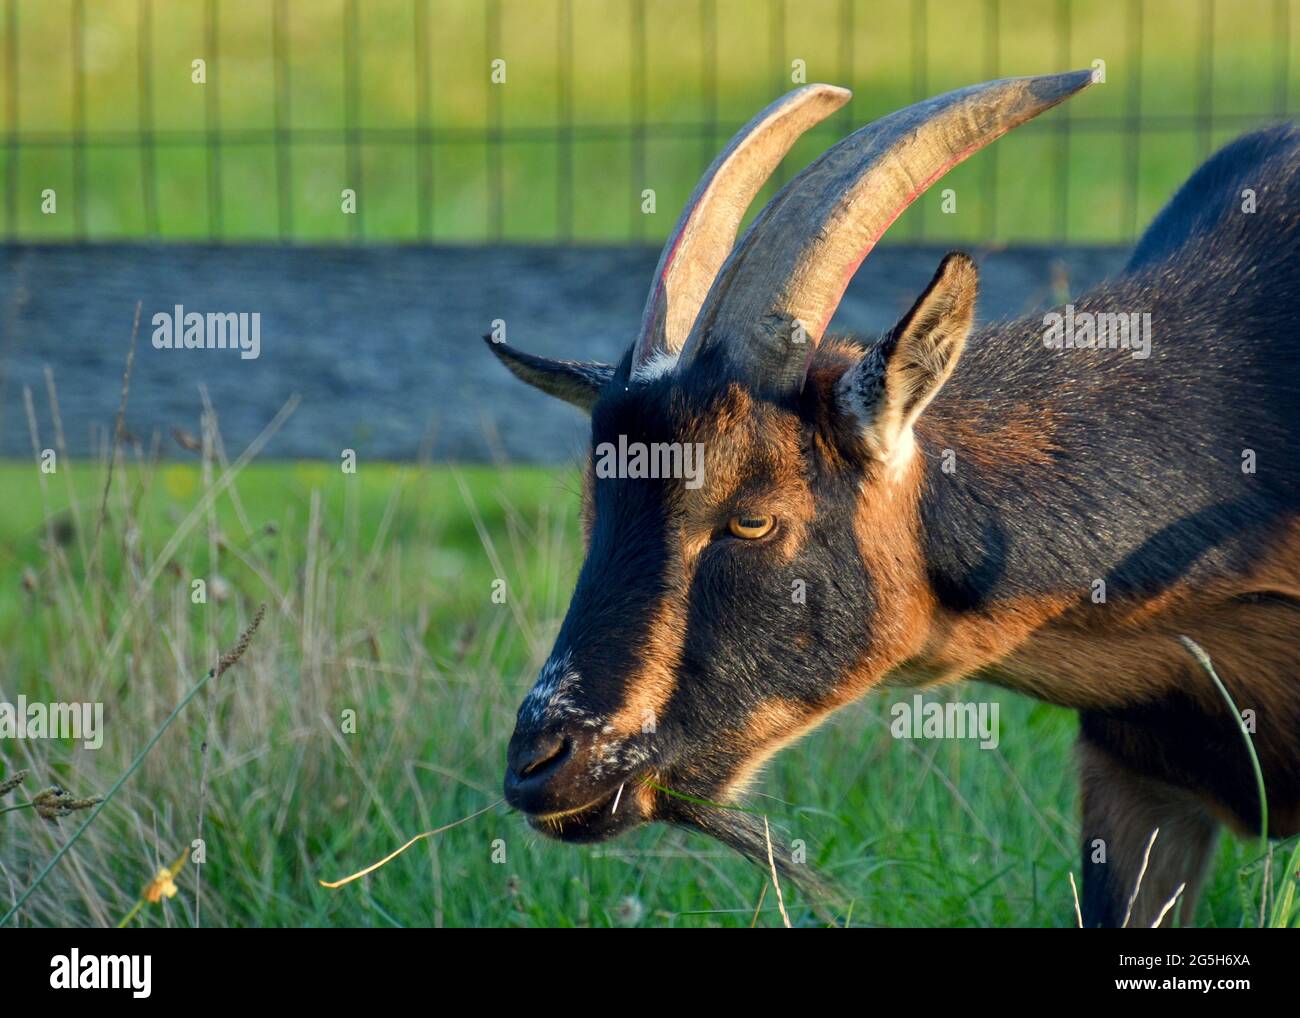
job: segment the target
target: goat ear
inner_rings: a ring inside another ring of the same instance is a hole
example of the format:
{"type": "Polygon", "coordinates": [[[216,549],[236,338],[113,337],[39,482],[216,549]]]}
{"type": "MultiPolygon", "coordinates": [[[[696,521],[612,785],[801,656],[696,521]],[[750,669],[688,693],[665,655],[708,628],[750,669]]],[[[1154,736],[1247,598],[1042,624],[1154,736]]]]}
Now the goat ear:
{"type": "Polygon", "coordinates": [[[944,258],[929,286],[895,328],[872,348],[837,382],[837,400],[842,410],[858,422],[865,443],[878,460],[899,464],[912,450],[912,425],[954,370],[972,324],[978,289],[978,272],[970,257],[955,251],[944,258]]]}
{"type": "Polygon", "coordinates": [[[598,362],[581,362],[544,358],[518,351],[503,342],[495,342],[490,335],[484,335],[484,340],[495,355],[517,378],[534,387],[590,413],[599,393],[614,375],[614,366],[598,362]]]}

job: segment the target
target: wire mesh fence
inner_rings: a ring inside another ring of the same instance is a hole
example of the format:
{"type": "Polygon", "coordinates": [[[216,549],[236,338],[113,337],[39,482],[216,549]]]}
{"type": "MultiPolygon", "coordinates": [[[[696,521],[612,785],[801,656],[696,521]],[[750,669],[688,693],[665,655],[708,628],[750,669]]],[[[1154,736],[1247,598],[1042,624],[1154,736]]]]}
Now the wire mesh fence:
{"type": "Polygon", "coordinates": [[[799,144],[771,187],[838,137],[886,112],[931,94],[994,77],[1094,66],[1105,83],[953,171],[941,191],[908,212],[891,236],[916,241],[1088,243],[1126,241],[1214,146],[1252,126],[1289,116],[1300,90],[1298,0],[899,0],[339,0],[2,0],[3,224],[8,241],[147,239],[500,243],[653,242],[664,235],[703,167],[734,129],[765,103],[804,80],[849,84],[855,100],[799,144]]]}

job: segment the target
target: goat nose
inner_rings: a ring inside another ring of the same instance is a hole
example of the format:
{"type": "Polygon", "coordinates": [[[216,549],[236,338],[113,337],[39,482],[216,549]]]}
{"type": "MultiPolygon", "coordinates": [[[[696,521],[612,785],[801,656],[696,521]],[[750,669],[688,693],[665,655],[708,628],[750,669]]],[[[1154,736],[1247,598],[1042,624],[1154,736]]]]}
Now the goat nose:
{"type": "Polygon", "coordinates": [[[528,737],[512,739],[508,752],[508,767],[512,778],[519,783],[541,781],[566,756],[569,745],[568,740],[558,732],[548,732],[528,737]]]}

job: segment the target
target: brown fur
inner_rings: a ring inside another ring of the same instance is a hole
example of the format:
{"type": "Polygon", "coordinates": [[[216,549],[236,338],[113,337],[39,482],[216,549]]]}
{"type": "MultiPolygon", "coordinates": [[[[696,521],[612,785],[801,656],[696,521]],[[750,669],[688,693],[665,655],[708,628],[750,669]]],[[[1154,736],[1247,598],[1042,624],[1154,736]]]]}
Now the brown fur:
{"type": "Polygon", "coordinates": [[[1149,928],[1164,914],[1159,925],[1169,927],[1180,915],[1185,926],[1193,911],[1216,840],[1217,824],[1196,794],[1127,768],[1105,752],[1083,742],[1078,751],[1083,807],[1082,833],[1085,864],[1104,868],[1106,880],[1113,883],[1125,904],[1128,927],[1149,928]],[[1104,850],[1105,862],[1092,862],[1092,856],[1104,850]],[[1178,901],[1165,911],[1178,894],[1178,901]]]}
{"type": "Polygon", "coordinates": [[[751,715],[743,732],[728,733],[728,741],[746,751],[746,761],[725,790],[725,798],[733,798],[743,794],[765,763],[777,753],[810,732],[822,723],[828,710],[812,710],[805,704],[774,696],[763,701],[751,715]]]}
{"type": "MultiPolygon", "coordinates": [[[[1293,206],[1300,133],[1282,128],[1242,139],[1201,168],[1143,239],[1124,277],[1080,299],[1093,310],[1150,306],[1162,342],[1147,372],[1101,348],[1059,358],[1031,318],[981,334],[956,372],[973,318],[979,275],[968,256],[951,253],[899,325],[868,347],[829,339],[807,357],[787,325],[816,319],[799,302],[824,296],[849,277],[823,266],[796,274],[770,251],[798,251],[781,215],[807,212],[789,201],[755,225],[781,234],[752,278],[728,260],[684,352],[671,376],[619,368],[509,355],[531,383],[594,409],[594,435],[642,429],[705,446],[703,488],[613,489],[608,532],[587,491],[583,522],[600,553],[585,570],[553,659],[524,706],[508,755],[507,799],[536,817],[566,817],[570,835],[610,836],[637,819],[592,814],[633,776],[654,777],[700,797],[734,794],[774,752],[877,684],[931,685],[977,676],[1079,712],[1084,835],[1107,845],[1105,868],[1085,857],[1085,908],[1094,923],[1118,925],[1132,896],[1131,925],[1151,925],[1181,886],[1189,916],[1220,822],[1253,834],[1263,816],[1235,709],[1177,639],[1185,633],[1206,648],[1235,707],[1251,715],[1275,836],[1300,831],[1300,706],[1293,655],[1300,640],[1300,530],[1295,489],[1293,310],[1294,216],[1214,216],[1225,179],[1291,181],[1273,209],[1293,206]],[[597,768],[583,768],[572,723],[555,753],[557,717],[612,737],[597,768]],[[770,514],[776,527],[749,543],[726,526],[736,514],[770,514]],[[670,737],[637,739],[645,722],[668,711],[670,737]],[[1259,453],[1262,471],[1237,470],[1240,441],[1259,453]],[[803,582],[811,599],[784,602],[783,586],[803,582]],[[1092,570],[1111,587],[1102,604],[1092,603],[1092,570]],[[1225,301],[1215,283],[1237,278],[1225,301]],[[960,467],[946,486],[950,450],[960,467]]],[[[694,826],[750,851],[755,831],[702,813],[701,799],[659,800],[642,785],[630,798],[630,812],[694,826]]],[[[843,241],[819,238],[843,255],[843,241]]]]}
{"type": "Polygon", "coordinates": [[[649,629],[649,637],[641,652],[642,668],[626,680],[624,702],[610,722],[615,735],[624,736],[642,732],[647,725],[657,725],[676,687],[676,676],[681,657],[686,626],[685,619],[686,612],[685,599],[679,592],[670,592],[651,610],[654,620],[649,629]]]}

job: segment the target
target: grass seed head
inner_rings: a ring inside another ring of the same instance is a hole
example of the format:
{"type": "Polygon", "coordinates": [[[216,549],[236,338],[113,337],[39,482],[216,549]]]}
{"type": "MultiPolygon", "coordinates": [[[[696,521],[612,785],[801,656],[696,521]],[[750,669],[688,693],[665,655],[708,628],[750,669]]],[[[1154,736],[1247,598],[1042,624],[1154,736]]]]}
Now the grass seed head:
{"type": "Polygon", "coordinates": [[[0,781],[0,798],[11,792],[20,785],[28,777],[30,772],[26,768],[16,772],[7,778],[0,781]]]}
{"type": "Polygon", "coordinates": [[[250,623],[239,639],[235,646],[221,656],[216,669],[215,677],[219,678],[223,673],[239,661],[247,649],[265,614],[266,606],[263,602],[258,609],[250,623]]]}
{"type": "Polygon", "coordinates": [[[89,809],[101,802],[103,797],[75,798],[66,789],[56,784],[38,793],[33,797],[32,802],[39,816],[48,821],[54,823],[73,812],[89,809]]]}

